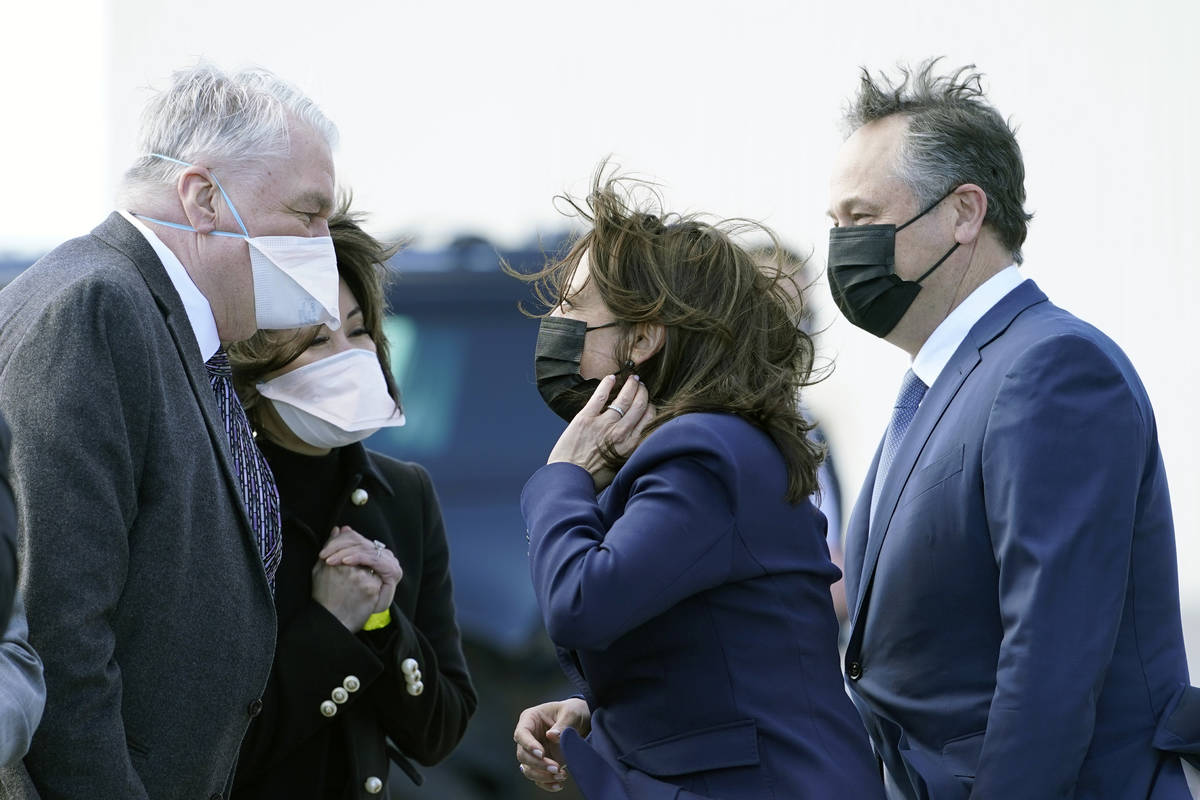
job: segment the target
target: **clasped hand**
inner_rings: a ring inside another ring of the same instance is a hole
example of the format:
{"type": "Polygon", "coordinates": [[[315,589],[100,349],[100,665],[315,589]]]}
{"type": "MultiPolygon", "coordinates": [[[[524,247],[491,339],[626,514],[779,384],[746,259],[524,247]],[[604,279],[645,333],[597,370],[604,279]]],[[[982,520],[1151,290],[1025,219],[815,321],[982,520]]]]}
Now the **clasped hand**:
{"type": "Polygon", "coordinates": [[[374,543],[347,526],[340,526],[333,529],[312,570],[312,597],[354,633],[361,630],[370,616],[383,611],[389,607],[403,572],[398,561],[389,549],[377,548],[374,543]]]}

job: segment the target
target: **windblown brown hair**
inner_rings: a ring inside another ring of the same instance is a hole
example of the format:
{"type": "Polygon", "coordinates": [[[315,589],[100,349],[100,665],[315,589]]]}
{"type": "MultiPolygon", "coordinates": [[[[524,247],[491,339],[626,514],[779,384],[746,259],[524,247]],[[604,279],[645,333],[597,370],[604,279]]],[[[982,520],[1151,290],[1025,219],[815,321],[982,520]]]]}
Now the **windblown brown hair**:
{"type": "MultiPolygon", "coordinates": [[[[342,197],[329,223],[340,278],[345,281],[358,302],[363,314],[363,323],[376,347],[376,353],[391,395],[400,405],[400,394],[391,372],[388,342],[383,332],[383,321],[387,313],[386,292],[388,273],[385,262],[399,250],[399,245],[387,245],[374,238],[361,227],[363,216],[350,210],[351,197],[342,197]]],[[[228,350],[235,386],[253,428],[260,429],[260,396],[255,386],[267,375],[289,364],[309,347],[318,335],[321,325],[295,329],[271,331],[261,330],[248,339],[230,346],[228,350]]]]}
{"type": "MultiPolygon", "coordinates": [[[[788,467],[788,502],[799,502],[817,490],[816,472],[824,449],[806,437],[811,426],[798,412],[798,391],[810,381],[814,351],[812,340],[799,326],[803,313],[798,273],[772,231],[748,220],[705,221],[703,215],[666,213],[652,185],[615,174],[606,178],[607,163],[600,164],[587,199],[556,198],[591,227],[574,241],[567,254],[536,273],[522,275],[507,267],[508,273],[533,283],[538,301],[551,310],[562,304],[583,254],[589,254],[590,280],[620,325],[618,355],[623,361],[632,347],[636,323],[661,323],[665,329],[664,346],[637,369],[658,411],[646,434],[674,418],[694,411],[736,414],[768,434],[780,450],[788,467]],[[733,238],[753,232],[770,238],[772,258],[751,254],[733,238]]],[[[603,454],[608,465],[617,470],[624,460],[612,451],[603,454]]]]}

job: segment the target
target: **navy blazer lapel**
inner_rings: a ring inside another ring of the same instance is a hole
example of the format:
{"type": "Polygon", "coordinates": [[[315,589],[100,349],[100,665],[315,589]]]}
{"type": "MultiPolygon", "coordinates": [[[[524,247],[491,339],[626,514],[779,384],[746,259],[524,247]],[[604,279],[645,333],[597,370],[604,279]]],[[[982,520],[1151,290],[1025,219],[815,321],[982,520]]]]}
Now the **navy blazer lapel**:
{"type": "MultiPolygon", "coordinates": [[[[975,324],[923,399],[892,463],[880,494],[873,527],[867,522],[869,532],[853,620],[855,627],[863,610],[862,605],[875,571],[881,547],[889,529],[901,493],[934,429],[967,377],[981,360],[980,352],[984,346],[1002,333],[1023,310],[1047,299],[1031,280],[1026,280],[1003,298],[975,324]]],[[[870,517],[869,504],[866,510],[856,507],[854,516],[860,516],[860,511],[870,517]]]]}
{"type": "Polygon", "coordinates": [[[189,319],[180,298],[158,256],[142,234],[118,213],[114,212],[91,233],[129,258],[139,271],[161,311],[214,444],[214,449],[227,483],[236,500],[234,504],[246,533],[253,539],[255,535],[246,510],[239,478],[232,464],[224,422],[216,406],[215,396],[189,319]]]}
{"type": "Polygon", "coordinates": [[[870,504],[874,486],[874,481],[882,450],[883,441],[881,437],[860,492],[846,526],[843,552],[846,595],[852,622],[861,602],[863,584],[862,577],[862,570],[865,560],[869,532],[870,504]]]}

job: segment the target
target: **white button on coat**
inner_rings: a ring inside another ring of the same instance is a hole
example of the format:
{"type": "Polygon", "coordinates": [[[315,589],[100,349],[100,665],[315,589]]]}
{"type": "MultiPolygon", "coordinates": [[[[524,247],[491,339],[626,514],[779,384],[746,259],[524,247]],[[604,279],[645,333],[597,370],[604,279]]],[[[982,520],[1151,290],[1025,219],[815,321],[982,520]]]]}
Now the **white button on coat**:
{"type": "Polygon", "coordinates": [[[343,687],[349,692],[353,693],[359,690],[361,683],[357,677],[353,675],[347,675],[343,681],[343,687]]]}
{"type": "Polygon", "coordinates": [[[356,506],[363,506],[368,502],[369,496],[368,492],[362,488],[358,488],[351,493],[350,500],[356,506]]]}
{"type": "Polygon", "coordinates": [[[408,683],[407,689],[408,693],[413,696],[420,696],[423,692],[424,686],[422,681],[418,680],[408,683]]]}
{"type": "Polygon", "coordinates": [[[340,704],[347,702],[349,694],[345,688],[339,686],[334,688],[332,692],[332,699],[335,703],[340,704]]]}
{"type": "Polygon", "coordinates": [[[379,794],[383,788],[383,782],[378,777],[372,776],[367,778],[364,783],[364,787],[367,792],[371,794],[379,794]]]}
{"type": "Polygon", "coordinates": [[[337,707],[331,700],[324,700],[319,707],[322,715],[326,717],[333,717],[337,712],[337,707]]]}
{"type": "Polygon", "coordinates": [[[412,658],[405,658],[401,664],[401,671],[406,676],[411,676],[419,670],[418,662],[412,658]]]}

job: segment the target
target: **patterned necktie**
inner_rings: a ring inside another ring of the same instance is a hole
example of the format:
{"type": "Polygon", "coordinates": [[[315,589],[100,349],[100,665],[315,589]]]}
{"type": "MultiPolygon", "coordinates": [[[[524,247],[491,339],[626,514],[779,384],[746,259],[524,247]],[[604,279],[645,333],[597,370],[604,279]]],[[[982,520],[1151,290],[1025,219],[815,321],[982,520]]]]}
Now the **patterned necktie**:
{"type": "Polygon", "coordinates": [[[273,475],[267,462],[255,443],[247,417],[234,389],[228,356],[223,349],[219,349],[206,363],[211,383],[227,434],[234,468],[238,476],[246,508],[272,591],[275,585],[275,575],[282,556],[282,543],[278,493],[273,475]]]}
{"type": "Polygon", "coordinates": [[[905,374],[885,436],[874,483],[871,505],[871,519],[874,519],[877,502],[892,462],[928,388],[910,368],[905,374]]]}

